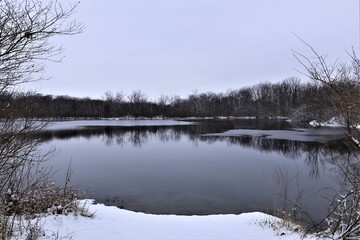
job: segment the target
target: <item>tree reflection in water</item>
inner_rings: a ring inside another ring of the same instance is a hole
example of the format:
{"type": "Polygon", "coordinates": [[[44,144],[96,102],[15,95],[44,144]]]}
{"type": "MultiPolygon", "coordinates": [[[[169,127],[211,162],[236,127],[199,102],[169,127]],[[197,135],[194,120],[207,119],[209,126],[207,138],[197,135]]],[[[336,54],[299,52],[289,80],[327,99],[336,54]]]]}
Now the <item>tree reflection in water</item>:
{"type": "MultiPolygon", "coordinates": [[[[283,181],[289,181],[288,183],[282,182],[284,186],[288,186],[294,189],[289,189],[287,193],[289,197],[296,200],[300,194],[303,199],[314,193],[303,193],[303,187],[295,183],[300,180],[295,177],[312,179],[316,182],[324,169],[334,171],[334,177],[340,178],[340,173],[338,165],[334,156],[342,156],[348,154],[346,146],[341,139],[333,140],[335,137],[329,137],[329,140],[320,142],[314,141],[297,141],[285,139],[276,139],[270,138],[265,135],[245,135],[231,136],[211,135],[211,133],[220,133],[235,129],[242,129],[253,130],[257,129],[266,130],[279,130],[277,131],[297,129],[304,126],[298,126],[282,121],[274,121],[267,124],[260,121],[225,121],[202,121],[195,124],[187,125],[159,126],[86,126],[68,130],[64,129],[53,131],[45,131],[40,136],[44,142],[49,142],[55,140],[60,140],[81,139],[94,140],[94,144],[99,144],[99,140],[107,146],[111,146],[114,148],[122,148],[125,150],[131,147],[142,150],[154,142],[161,143],[165,146],[170,146],[165,143],[179,143],[190,142],[194,147],[207,145],[212,146],[208,150],[215,148],[219,145],[232,146],[226,150],[238,147],[244,149],[248,148],[257,152],[264,153],[263,156],[271,155],[275,153],[284,157],[286,161],[290,160],[299,160],[308,166],[306,172],[297,175],[293,170],[282,169],[284,178],[283,181]]],[[[146,204],[150,205],[150,200],[155,201],[159,201],[158,190],[151,189],[155,196],[149,196],[150,192],[149,187],[155,186],[147,186],[142,188],[139,191],[145,190],[144,194],[123,191],[117,195],[100,196],[99,197],[113,199],[118,198],[116,205],[120,206],[124,206],[128,209],[141,211],[146,204]]],[[[123,161],[135,167],[131,170],[141,171],[138,169],[144,169],[141,176],[146,177],[148,165],[154,163],[141,162],[139,167],[133,163],[124,158],[123,161]]],[[[274,186],[268,196],[272,196],[278,194],[282,194],[283,189],[279,189],[279,186],[274,186]]],[[[181,164],[171,161],[165,165],[170,168],[169,173],[176,166],[182,167],[181,164]],[[175,163],[175,166],[170,166],[175,163]]],[[[152,205],[160,205],[151,203],[151,211],[155,213],[161,213],[166,202],[162,202],[161,210],[157,210],[152,205]]],[[[262,206],[268,210],[274,202],[269,202],[262,206]]],[[[277,161],[273,158],[271,163],[267,163],[269,172],[271,167],[278,168],[269,165],[277,161]]],[[[159,192],[166,197],[174,193],[172,190],[170,193],[164,192],[159,192]]],[[[244,199],[236,195],[228,194],[235,199],[244,199]]],[[[157,184],[161,184],[162,178],[157,180],[151,179],[157,184]]],[[[236,189],[236,183],[231,182],[232,186],[228,189],[236,189]]],[[[208,160],[218,168],[217,161],[208,160]]],[[[271,177],[275,178],[276,173],[266,173],[271,177]]],[[[135,171],[135,175],[125,173],[125,175],[130,177],[137,176],[135,171]]],[[[239,156],[239,161],[243,161],[246,156],[239,156]]],[[[179,186],[179,183],[171,182],[172,186],[179,186]]],[[[250,170],[252,165],[248,162],[244,161],[248,166],[250,170]]],[[[193,187],[194,183],[187,183],[185,179],[184,185],[189,184],[193,187]]],[[[200,205],[194,205],[193,209],[199,209],[200,205]]],[[[223,210],[216,209],[217,213],[224,213],[223,210]]],[[[230,208],[225,211],[233,213],[233,209],[230,208]]],[[[182,176],[172,176],[171,178],[178,179],[182,176]]],[[[138,183],[137,188],[141,184],[134,179],[130,180],[138,183]]],[[[190,168],[200,168],[200,166],[195,166],[191,165],[190,168]]],[[[268,191],[259,189],[260,194],[268,191]]],[[[236,203],[226,203],[229,205],[233,204],[236,209],[236,203]]],[[[238,213],[244,210],[239,207],[238,213]]],[[[200,164],[206,164],[210,162],[205,161],[200,164]]],[[[253,200],[249,200],[249,204],[253,204],[253,200]]],[[[151,166],[151,171],[157,171],[151,166]]],[[[239,189],[237,194],[243,194],[239,189]]],[[[312,184],[309,180],[305,184],[312,184]]],[[[132,156],[137,154],[131,151],[132,156]]],[[[204,186],[199,184],[199,189],[204,186]]],[[[214,200],[218,196],[212,196],[214,200]]],[[[259,172],[251,173],[252,174],[259,174],[259,172]]],[[[236,165],[232,162],[235,167],[241,165],[236,165]]],[[[219,205],[226,202],[219,202],[219,205]]],[[[144,155],[145,158],[151,156],[144,155]]],[[[164,174],[164,178],[169,175],[164,174]]],[[[204,203],[199,200],[199,204],[204,203]]],[[[280,202],[280,206],[285,204],[280,202]]],[[[264,209],[254,209],[258,211],[264,209]]],[[[156,162],[157,166],[161,163],[156,162]]],[[[221,172],[227,174],[227,171],[221,172]]],[[[266,181],[272,181],[268,178],[266,181]]],[[[235,177],[230,179],[236,180],[235,177]]],[[[195,171],[190,173],[198,173],[195,171]]],[[[165,188],[168,186],[160,186],[165,188]]],[[[176,209],[172,209],[175,213],[176,209]]],[[[223,184],[230,183],[230,181],[223,184]]],[[[144,180],[145,183],[149,182],[144,180]]],[[[119,155],[123,154],[119,152],[119,155]]],[[[223,185],[218,186],[225,187],[223,185]]]]}
{"type": "Polygon", "coordinates": [[[296,159],[305,154],[305,162],[312,168],[308,176],[314,178],[318,177],[321,167],[326,162],[333,162],[332,156],[336,154],[347,154],[347,149],[342,139],[336,140],[330,140],[324,143],[320,142],[298,141],[282,139],[273,139],[262,136],[238,135],[240,136],[204,136],[204,134],[215,133],[242,127],[251,128],[258,128],[273,130],[274,128],[280,130],[291,129],[289,123],[282,121],[277,121],[269,125],[257,123],[255,126],[250,124],[239,124],[228,121],[205,121],[199,124],[189,125],[161,126],[87,126],[76,129],[66,130],[47,131],[43,132],[41,138],[45,141],[50,141],[56,139],[62,139],[64,140],[74,138],[97,139],[101,138],[104,143],[109,146],[114,145],[124,146],[130,144],[137,147],[141,147],[147,144],[150,139],[157,139],[163,142],[179,142],[184,136],[196,146],[198,142],[209,144],[213,144],[217,142],[225,142],[229,145],[234,146],[239,146],[254,149],[263,152],[275,152],[280,154],[289,159],[296,159]]]}

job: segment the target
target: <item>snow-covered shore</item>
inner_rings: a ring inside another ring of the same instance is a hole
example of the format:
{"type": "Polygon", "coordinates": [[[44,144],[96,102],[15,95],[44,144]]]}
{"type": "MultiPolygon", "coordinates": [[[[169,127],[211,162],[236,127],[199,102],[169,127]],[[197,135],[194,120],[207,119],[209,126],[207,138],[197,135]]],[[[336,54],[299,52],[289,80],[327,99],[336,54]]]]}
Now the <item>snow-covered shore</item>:
{"type": "MultiPolygon", "coordinates": [[[[39,239],[71,239],[75,240],[104,239],[110,240],[127,239],[228,239],[254,239],[258,240],[265,239],[275,239],[290,240],[301,239],[302,235],[285,227],[281,219],[262,213],[256,212],[237,215],[184,216],[166,215],[155,215],[133,212],[99,204],[92,204],[92,200],[82,200],[82,203],[86,202],[89,212],[95,214],[92,218],[80,216],[68,215],[50,215],[42,218],[39,224],[43,231],[39,239]]],[[[303,239],[317,239],[314,237],[308,236],[303,239]]],[[[15,236],[15,239],[21,239],[26,237],[15,236]]]]}

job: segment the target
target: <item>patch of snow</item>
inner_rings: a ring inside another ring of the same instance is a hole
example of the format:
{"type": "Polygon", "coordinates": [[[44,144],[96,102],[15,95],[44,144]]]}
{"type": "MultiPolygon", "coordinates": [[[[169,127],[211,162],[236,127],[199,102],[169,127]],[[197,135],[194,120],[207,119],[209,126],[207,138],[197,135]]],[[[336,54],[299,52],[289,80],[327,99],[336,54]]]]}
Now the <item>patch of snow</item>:
{"type": "Polygon", "coordinates": [[[316,120],[313,120],[309,122],[309,125],[313,127],[318,127],[322,126],[320,122],[316,120]]]}
{"type": "Polygon", "coordinates": [[[107,119],[105,120],[81,120],[63,121],[59,121],[51,123],[46,129],[49,130],[53,130],[72,129],[80,127],[89,126],[167,126],[180,125],[184,125],[195,124],[191,122],[180,121],[174,120],[149,120],[151,119],[145,120],[134,120],[112,119],[107,119]]]}
{"type": "Polygon", "coordinates": [[[244,117],[236,117],[236,119],[257,119],[257,117],[255,116],[248,116],[244,117]]]}
{"type": "Polygon", "coordinates": [[[214,116],[212,117],[186,117],[176,118],[174,119],[185,120],[201,120],[218,119],[223,120],[228,119],[232,119],[230,120],[237,119],[257,119],[257,117],[253,116],[238,117],[232,116],[214,116]]]}
{"type": "Polygon", "coordinates": [[[360,149],[360,141],[357,139],[353,137],[352,136],[352,140],[360,149]]]}
{"type": "MultiPolygon", "coordinates": [[[[301,239],[302,235],[289,229],[289,227],[285,227],[281,219],[262,213],[256,212],[237,215],[184,216],[168,215],[155,215],[133,212],[99,204],[94,205],[91,200],[81,200],[82,202],[87,201],[89,211],[95,214],[93,218],[70,215],[66,216],[62,215],[53,215],[42,218],[40,223],[45,235],[38,239],[62,239],[63,237],[75,240],[104,239],[110,240],[114,239],[164,239],[168,240],[173,239],[235,239],[239,240],[244,239],[248,240],[253,239],[259,240],[264,239],[271,240],[275,239],[288,240],[301,239]]],[[[305,240],[316,239],[314,236],[305,236],[305,240]]],[[[12,239],[25,239],[26,236],[16,236],[12,239]]]]}
{"type": "Polygon", "coordinates": [[[332,118],[325,122],[320,122],[316,120],[310,121],[309,124],[314,127],[318,127],[322,126],[329,127],[340,127],[344,126],[344,125],[340,119],[335,117],[332,117],[332,118]]]}
{"type": "Polygon", "coordinates": [[[332,127],[339,127],[344,126],[343,122],[339,119],[334,117],[324,123],[323,126],[332,127]]]}
{"type": "Polygon", "coordinates": [[[290,118],[283,116],[272,116],[274,117],[269,117],[269,119],[285,120],[286,120],[290,118]]]}

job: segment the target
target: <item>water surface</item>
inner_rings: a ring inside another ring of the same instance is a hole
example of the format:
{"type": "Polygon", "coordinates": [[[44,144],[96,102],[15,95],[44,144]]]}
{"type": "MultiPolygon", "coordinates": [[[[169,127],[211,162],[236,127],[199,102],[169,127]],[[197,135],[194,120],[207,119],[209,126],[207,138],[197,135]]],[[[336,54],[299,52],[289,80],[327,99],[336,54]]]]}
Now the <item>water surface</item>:
{"type": "Polygon", "coordinates": [[[71,161],[72,174],[71,183],[87,193],[97,201],[131,210],[151,213],[192,215],[197,214],[234,214],[253,211],[263,211],[271,213],[275,210],[289,207],[288,200],[298,203],[317,218],[326,214],[328,201],[322,195],[331,193],[329,187],[337,189],[333,171],[336,167],[331,163],[330,153],[342,151],[335,139],[343,137],[343,130],[338,128],[309,129],[305,126],[284,121],[234,120],[208,120],[196,121],[150,120],[146,121],[136,120],[115,120],[113,121],[72,121],[58,123],[43,134],[44,143],[43,150],[55,145],[59,151],[47,164],[57,171],[54,179],[59,185],[64,183],[66,171],[71,161]]]}

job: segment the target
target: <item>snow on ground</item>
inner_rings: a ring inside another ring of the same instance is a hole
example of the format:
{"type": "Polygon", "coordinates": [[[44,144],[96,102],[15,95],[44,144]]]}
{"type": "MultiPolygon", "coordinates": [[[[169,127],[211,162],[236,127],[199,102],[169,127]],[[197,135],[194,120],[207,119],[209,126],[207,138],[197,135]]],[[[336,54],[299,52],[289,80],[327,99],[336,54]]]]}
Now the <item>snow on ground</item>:
{"type": "Polygon", "coordinates": [[[329,120],[325,122],[319,122],[315,120],[314,120],[308,123],[312,126],[315,127],[325,126],[326,127],[339,127],[344,126],[344,125],[341,120],[340,120],[337,118],[334,117],[329,120]]]}
{"type": "MultiPolygon", "coordinates": [[[[302,236],[298,233],[285,229],[284,225],[281,220],[272,216],[257,212],[237,215],[184,216],[166,215],[155,215],[133,212],[99,204],[90,204],[91,202],[86,199],[81,202],[88,201],[90,213],[95,213],[94,218],[70,215],[66,216],[62,215],[52,215],[42,218],[41,223],[43,229],[46,234],[39,239],[69,239],[78,240],[105,239],[109,240],[130,239],[155,239],[159,240],[164,239],[168,240],[173,239],[234,239],[259,240],[263,239],[270,240],[274,239],[289,240],[301,239],[302,236]],[[274,226],[280,227],[275,229],[274,226]]],[[[304,239],[315,239],[317,238],[308,236],[304,239]]],[[[20,236],[14,239],[21,239],[20,236]]]]}
{"type": "Polygon", "coordinates": [[[45,129],[50,130],[69,129],[73,129],[86,126],[164,126],[185,125],[190,125],[195,123],[190,122],[171,120],[173,119],[161,120],[156,119],[154,120],[145,119],[141,120],[132,120],[112,119],[105,120],[79,120],[59,121],[51,122],[51,124],[45,129]]]}

